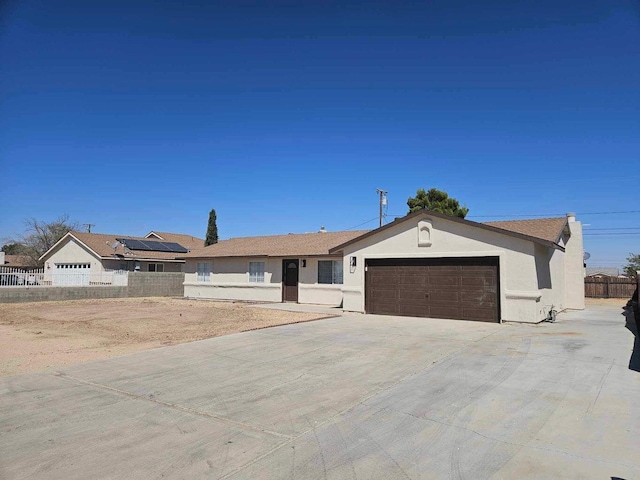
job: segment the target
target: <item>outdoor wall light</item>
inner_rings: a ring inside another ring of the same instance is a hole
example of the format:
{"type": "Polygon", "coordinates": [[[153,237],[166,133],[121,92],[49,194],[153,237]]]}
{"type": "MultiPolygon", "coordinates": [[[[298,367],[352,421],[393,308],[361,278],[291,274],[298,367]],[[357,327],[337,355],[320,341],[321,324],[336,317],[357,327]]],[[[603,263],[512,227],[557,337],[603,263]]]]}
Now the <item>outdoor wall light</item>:
{"type": "Polygon", "coordinates": [[[356,267],[357,263],[356,256],[351,256],[350,259],[350,266],[352,267],[356,267]]]}
{"type": "Polygon", "coordinates": [[[306,259],[302,259],[302,268],[306,268],[306,259]]]}

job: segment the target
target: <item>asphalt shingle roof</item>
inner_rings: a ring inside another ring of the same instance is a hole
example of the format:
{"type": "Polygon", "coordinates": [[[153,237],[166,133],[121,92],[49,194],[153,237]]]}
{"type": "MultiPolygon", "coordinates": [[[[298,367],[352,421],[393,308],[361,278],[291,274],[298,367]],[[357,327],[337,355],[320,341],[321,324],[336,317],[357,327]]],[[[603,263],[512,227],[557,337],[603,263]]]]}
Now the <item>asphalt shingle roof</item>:
{"type": "Polygon", "coordinates": [[[258,256],[283,257],[290,256],[303,256],[328,255],[330,249],[355,238],[367,232],[367,230],[352,231],[322,232],[313,233],[295,234],[233,238],[221,241],[216,244],[205,247],[180,256],[182,258],[233,257],[258,256]]]}
{"type": "MultiPolygon", "coordinates": [[[[170,252],[137,251],[126,249],[119,242],[116,249],[111,248],[118,238],[125,239],[161,241],[155,238],[136,237],[125,235],[102,234],[98,233],[76,232],[72,232],[72,235],[100,256],[103,257],[111,257],[115,254],[122,255],[126,258],[165,259],[174,259],[182,254],[170,252]]],[[[163,233],[155,232],[168,242],[176,242],[188,249],[199,248],[204,244],[204,240],[190,236],[181,234],[163,233]]]]}
{"type": "Polygon", "coordinates": [[[484,224],[510,231],[542,239],[555,243],[559,240],[561,234],[567,221],[566,217],[552,217],[554,218],[531,219],[487,222],[483,222],[484,224]]]}

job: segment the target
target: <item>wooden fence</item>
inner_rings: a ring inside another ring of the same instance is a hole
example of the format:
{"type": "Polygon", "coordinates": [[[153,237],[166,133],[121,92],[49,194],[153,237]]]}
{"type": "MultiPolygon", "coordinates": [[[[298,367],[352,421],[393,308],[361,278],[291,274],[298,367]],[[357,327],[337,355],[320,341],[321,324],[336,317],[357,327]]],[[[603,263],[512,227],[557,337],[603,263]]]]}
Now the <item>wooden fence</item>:
{"type": "Polygon", "coordinates": [[[638,286],[638,284],[635,278],[627,278],[605,277],[597,278],[585,277],[585,296],[595,298],[632,298],[638,286]]]}

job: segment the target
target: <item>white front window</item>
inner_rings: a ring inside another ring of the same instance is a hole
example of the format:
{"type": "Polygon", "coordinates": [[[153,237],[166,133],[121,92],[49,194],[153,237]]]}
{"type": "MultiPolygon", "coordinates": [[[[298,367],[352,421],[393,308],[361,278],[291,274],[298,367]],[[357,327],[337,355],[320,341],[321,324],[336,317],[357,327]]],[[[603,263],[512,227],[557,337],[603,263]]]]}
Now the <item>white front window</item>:
{"type": "Polygon", "coordinates": [[[199,263],[201,262],[197,263],[197,281],[200,282],[209,282],[210,280],[211,264],[209,263],[199,263]]]}
{"type": "Polygon", "coordinates": [[[249,262],[249,283],[264,283],[265,279],[264,273],[265,271],[265,262],[249,262]]]}
{"type": "Polygon", "coordinates": [[[329,261],[318,261],[318,284],[343,284],[343,264],[342,260],[331,260],[329,261]]]}

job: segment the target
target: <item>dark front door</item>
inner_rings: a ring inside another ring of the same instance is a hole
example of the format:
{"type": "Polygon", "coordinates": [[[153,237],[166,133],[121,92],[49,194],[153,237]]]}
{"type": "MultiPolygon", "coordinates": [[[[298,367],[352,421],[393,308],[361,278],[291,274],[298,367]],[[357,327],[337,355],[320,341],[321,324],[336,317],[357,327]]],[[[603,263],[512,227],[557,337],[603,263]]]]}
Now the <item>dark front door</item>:
{"type": "Polygon", "coordinates": [[[429,259],[400,259],[368,260],[366,265],[365,284],[365,307],[366,313],[469,320],[499,322],[498,259],[493,257],[477,258],[429,259]]]}
{"type": "Polygon", "coordinates": [[[288,302],[298,302],[298,293],[299,263],[298,259],[285,259],[283,262],[283,301],[288,302]]]}

